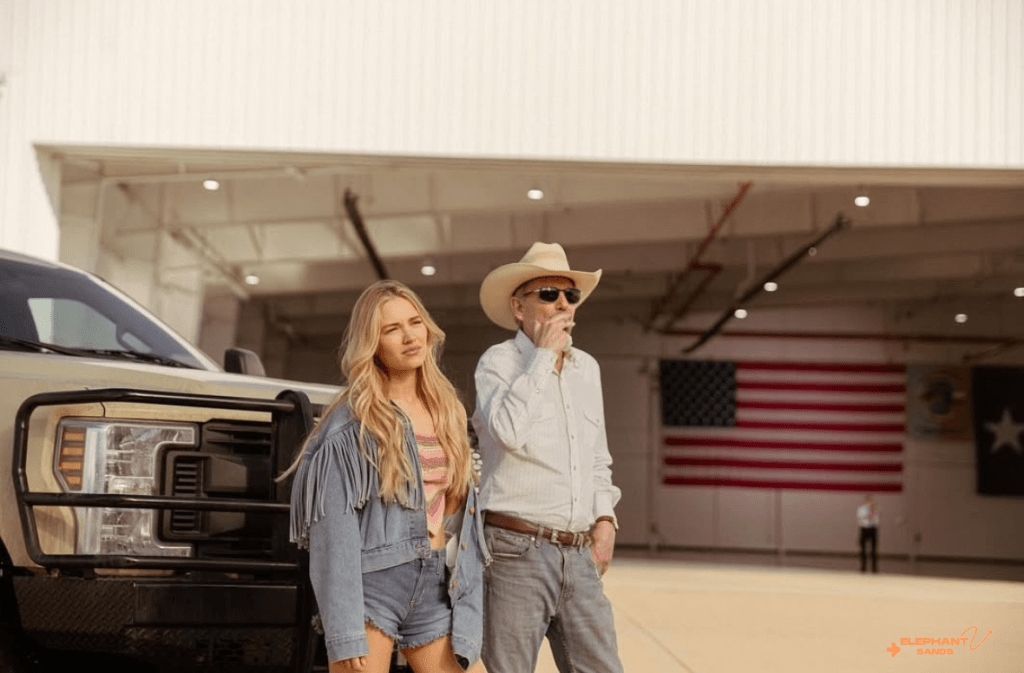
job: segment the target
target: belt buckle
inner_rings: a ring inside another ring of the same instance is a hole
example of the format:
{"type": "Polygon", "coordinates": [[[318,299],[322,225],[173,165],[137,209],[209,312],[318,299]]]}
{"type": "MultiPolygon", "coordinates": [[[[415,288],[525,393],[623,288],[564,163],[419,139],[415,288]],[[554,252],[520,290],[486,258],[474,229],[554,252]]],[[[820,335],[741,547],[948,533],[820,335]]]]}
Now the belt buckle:
{"type": "Polygon", "coordinates": [[[548,530],[550,530],[550,541],[554,544],[559,544],[558,538],[557,535],[557,530],[552,528],[548,530]]]}

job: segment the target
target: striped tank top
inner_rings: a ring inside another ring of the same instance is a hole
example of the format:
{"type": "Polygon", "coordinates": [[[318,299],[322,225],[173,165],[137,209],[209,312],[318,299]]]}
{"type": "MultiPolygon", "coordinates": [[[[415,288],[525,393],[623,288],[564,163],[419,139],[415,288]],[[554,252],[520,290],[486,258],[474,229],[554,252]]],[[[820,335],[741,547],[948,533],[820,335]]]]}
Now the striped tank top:
{"type": "Polygon", "coordinates": [[[428,531],[433,549],[445,547],[444,521],[445,505],[445,494],[450,485],[450,477],[444,451],[436,436],[416,434],[415,438],[417,443],[423,478],[428,531]]]}

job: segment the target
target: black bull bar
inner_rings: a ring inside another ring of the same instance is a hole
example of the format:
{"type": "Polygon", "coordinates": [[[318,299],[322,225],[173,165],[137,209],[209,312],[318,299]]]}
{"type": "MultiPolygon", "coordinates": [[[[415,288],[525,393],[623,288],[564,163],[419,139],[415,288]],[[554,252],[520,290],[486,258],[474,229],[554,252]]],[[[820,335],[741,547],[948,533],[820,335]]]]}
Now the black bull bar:
{"type": "Polygon", "coordinates": [[[14,430],[13,479],[27,551],[33,561],[46,568],[101,568],[194,570],[255,573],[299,570],[301,555],[290,545],[282,545],[276,560],[204,559],[134,555],[59,555],[43,553],[32,510],[36,506],[99,507],[164,510],[168,509],[275,514],[283,518],[282,525],[274,528],[286,532],[289,509],[288,492],[281,484],[271,483],[271,497],[264,501],[213,497],[194,498],[171,496],[120,494],[84,494],[36,492],[29,488],[26,470],[29,420],[36,408],[47,406],[120,402],[271,413],[272,420],[271,464],[278,474],[289,464],[292,451],[299,446],[312,427],[314,414],[320,409],[311,404],[304,393],[288,390],[283,391],[274,399],[249,398],[148,391],[132,389],[102,389],[38,394],[25,400],[17,412],[14,430]]]}
{"type": "MultiPolygon", "coordinates": [[[[269,588],[271,596],[281,593],[275,586],[294,597],[294,633],[292,671],[309,671],[312,665],[316,641],[311,623],[315,603],[308,573],[308,554],[288,542],[288,524],[290,481],[270,483],[270,496],[263,501],[235,498],[102,494],[75,494],[32,491],[29,487],[26,469],[30,417],[36,409],[47,406],[121,402],[270,413],[272,434],[270,464],[277,475],[287,467],[294,452],[312,428],[314,416],[322,408],[312,404],[304,393],[285,389],[273,399],[215,396],[118,388],[44,393],[33,396],[22,402],[15,419],[12,468],[14,486],[27,552],[33,561],[48,569],[149,569],[264,574],[278,578],[269,588]],[[230,512],[270,513],[281,520],[273,526],[273,553],[270,559],[228,559],[161,557],[141,555],[60,555],[43,553],[32,509],[38,506],[78,507],[101,507],[162,510],[177,509],[230,512]]],[[[171,593],[203,591],[209,576],[200,573],[195,587],[180,586],[171,593]]],[[[221,588],[234,585],[235,591],[244,590],[250,583],[240,580],[219,584],[221,588]]]]}

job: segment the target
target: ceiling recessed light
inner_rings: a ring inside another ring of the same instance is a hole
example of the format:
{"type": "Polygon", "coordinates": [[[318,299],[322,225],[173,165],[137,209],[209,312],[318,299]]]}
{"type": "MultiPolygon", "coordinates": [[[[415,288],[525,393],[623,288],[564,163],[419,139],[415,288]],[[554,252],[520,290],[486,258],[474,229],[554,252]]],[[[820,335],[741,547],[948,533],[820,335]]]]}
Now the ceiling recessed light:
{"type": "Polygon", "coordinates": [[[544,195],[544,191],[538,188],[533,188],[528,190],[527,195],[529,199],[534,200],[539,200],[543,199],[544,195]]]}
{"type": "Polygon", "coordinates": [[[256,275],[250,274],[245,276],[245,284],[253,286],[260,284],[260,278],[256,275]]]}
{"type": "Polygon", "coordinates": [[[420,270],[422,275],[427,276],[431,276],[435,275],[437,271],[436,267],[433,263],[429,261],[425,261],[422,265],[420,270]]]}
{"type": "Polygon", "coordinates": [[[1019,287],[1014,290],[1014,295],[1017,297],[1024,297],[1024,287],[1019,287]]]}
{"type": "Polygon", "coordinates": [[[967,314],[963,313],[960,313],[955,316],[955,320],[956,322],[961,324],[967,322],[968,318],[967,314]]]}
{"type": "Polygon", "coordinates": [[[777,282],[769,281],[764,284],[764,289],[769,292],[775,292],[778,288],[777,282]]]}
{"type": "Polygon", "coordinates": [[[743,319],[747,317],[748,313],[744,308],[740,308],[735,310],[734,315],[736,318],[743,319]]]}
{"type": "Polygon", "coordinates": [[[859,207],[867,207],[870,203],[870,198],[865,195],[859,195],[854,200],[855,205],[859,207]]]}
{"type": "Polygon", "coordinates": [[[207,190],[212,191],[219,190],[220,184],[217,180],[213,179],[208,179],[203,181],[202,186],[207,190]]]}

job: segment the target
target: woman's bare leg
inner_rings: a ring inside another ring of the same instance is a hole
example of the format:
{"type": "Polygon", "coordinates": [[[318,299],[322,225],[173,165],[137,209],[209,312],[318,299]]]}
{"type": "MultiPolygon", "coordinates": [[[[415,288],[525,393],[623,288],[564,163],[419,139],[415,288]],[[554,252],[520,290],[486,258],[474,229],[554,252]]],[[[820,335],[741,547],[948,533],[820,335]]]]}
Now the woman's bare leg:
{"type": "MultiPolygon", "coordinates": [[[[401,650],[415,673],[463,673],[463,668],[458,664],[451,647],[450,636],[446,636],[422,646],[401,650]]],[[[486,673],[483,663],[479,661],[469,669],[469,673],[486,673]]]]}
{"type": "Polygon", "coordinates": [[[332,662],[329,668],[329,673],[388,673],[394,644],[393,640],[377,628],[367,623],[366,630],[369,652],[368,656],[332,662]]]}

